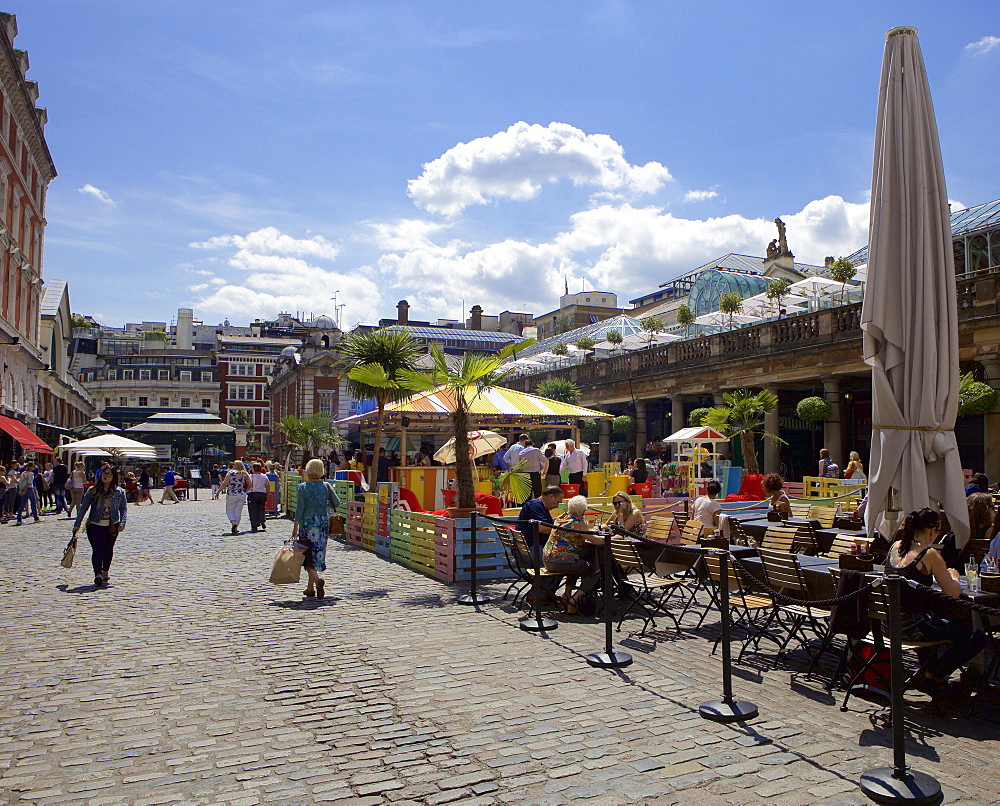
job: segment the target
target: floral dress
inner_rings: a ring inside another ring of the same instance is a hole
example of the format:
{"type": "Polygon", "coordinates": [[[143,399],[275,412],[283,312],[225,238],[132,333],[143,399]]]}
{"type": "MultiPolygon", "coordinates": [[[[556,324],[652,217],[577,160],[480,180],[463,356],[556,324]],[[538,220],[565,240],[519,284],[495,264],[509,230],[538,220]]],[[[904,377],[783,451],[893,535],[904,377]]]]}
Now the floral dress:
{"type": "Polygon", "coordinates": [[[311,545],[305,565],[321,572],[326,569],[325,557],[329,532],[329,506],[339,506],[339,499],[331,487],[323,480],[309,480],[298,485],[295,521],[299,523],[298,539],[311,545]]]}

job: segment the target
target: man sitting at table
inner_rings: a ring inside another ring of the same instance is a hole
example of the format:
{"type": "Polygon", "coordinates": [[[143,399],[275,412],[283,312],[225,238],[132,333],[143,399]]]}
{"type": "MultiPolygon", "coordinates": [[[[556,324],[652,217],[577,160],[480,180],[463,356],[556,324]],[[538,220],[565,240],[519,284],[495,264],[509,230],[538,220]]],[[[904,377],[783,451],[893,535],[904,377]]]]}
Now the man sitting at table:
{"type": "MultiPolygon", "coordinates": [[[[533,556],[521,558],[525,563],[533,564],[536,560],[541,565],[543,548],[552,531],[551,526],[554,522],[550,510],[557,508],[563,499],[563,490],[557,486],[549,486],[544,489],[539,497],[530,499],[523,504],[518,517],[521,522],[519,527],[533,556]]],[[[538,582],[543,594],[543,605],[555,604],[554,592],[561,582],[561,577],[545,577],[538,582]]]]}
{"type": "Polygon", "coordinates": [[[719,525],[719,516],[722,509],[716,499],[721,492],[721,483],[713,479],[706,484],[706,495],[697,498],[694,503],[691,515],[692,519],[703,524],[708,531],[715,531],[719,525]]]}
{"type": "MultiPolygon", "coordinates": [[[[941,640],[951,642],[939,657],[937,645],[918,652],[918,656],[927,663],[921,679],[914,683],[918,688],[934,696],[944,691],[951,674],[977,656],[988,645],[988,638],[982,630],[973,630],[970,622],[940,614],[941,602],[931,594],[906,585],[902,589],[903,637],[915,640],[941,640]]],[[[934,581],[946,595],[954,597],[962,595],[957,569],[948,568],[939,550],[932,545],[938,537],[940,517],[938,512],[928,507],[909,513],[898,530],[886,560],[900,575],[921,585],[930,586],[934,581]]]]}

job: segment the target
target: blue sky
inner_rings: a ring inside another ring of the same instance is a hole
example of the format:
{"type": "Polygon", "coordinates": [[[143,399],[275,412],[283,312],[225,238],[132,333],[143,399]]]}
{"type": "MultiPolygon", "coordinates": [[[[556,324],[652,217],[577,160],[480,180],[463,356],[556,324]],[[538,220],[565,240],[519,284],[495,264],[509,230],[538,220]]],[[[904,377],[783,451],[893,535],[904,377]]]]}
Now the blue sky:
{"type": "Polygon", "coordinates": [[[623,304],[676,275],[728,252],[763,255],[780,215],[797,258],[808,263],[849,253],[866,241],[874,121],[885,31],[901,24],[918,26],[938,119],[950,198],[967,207],[1000,197],[997,86],[1000,75],[1000,4],[994,2],[706,2],[700,4],[614,0],[361,1],[11,0],[4,8],[18,16],[19,36],[49,115],[47,138],[59,175],[48,191],[45,277],[69,279],[72,309],[113,325],[145,319],[169,321],[182,306],[207,322],[243,323],[284,310],[333,315],[335,291],[345,327],[394,313],[396,301],[407,298],[412,319],[456,317],[477,302],[487,311],[550,311],[564,288],[614,290],[623,304]]]}

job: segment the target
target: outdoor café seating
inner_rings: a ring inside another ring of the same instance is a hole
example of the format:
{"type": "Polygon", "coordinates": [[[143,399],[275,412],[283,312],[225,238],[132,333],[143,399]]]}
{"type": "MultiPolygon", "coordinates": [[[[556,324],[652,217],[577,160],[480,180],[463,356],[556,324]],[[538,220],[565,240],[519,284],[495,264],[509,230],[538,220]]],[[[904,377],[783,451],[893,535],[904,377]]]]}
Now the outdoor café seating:
{"type": "MultiPolygon", "coordinates": [[[[783,624],[782,617],[788,616],[787,635],[779,647],[778,655],[779,659],[788,645],[796,637],[808,655],[808,637],[805,630],[809,630],[821,641],[820,654],[826,648],[829,626],[826,622],[831,616],[831,609],[808,604],[786,603],[774,598],[772,615],[783,624]]],[[[767,586],[771,590],[801,601],[808,601],[810,593],[800,566],[798,555],[761,548],[759,554],[767,586]]]]}
{"type": "Polygon", "coordinates": [[[663,615],[672,620],[679,635],[681,630],[677,617],[665,606],[667,601],[675,590],[684,585],[684,579],[672,577],[662,577],[649,572],[632,543],[618,539],[612,539],[611,544],[612,557],[622,572],[618,582],[630,598],[627,606],[621,615],[616,629],[620,631],[625,618],[637,607],[643,611],[644,617],[643,629],[637,634],[644,635],[649,626],[656,626],[655,615],[663,615]]]}

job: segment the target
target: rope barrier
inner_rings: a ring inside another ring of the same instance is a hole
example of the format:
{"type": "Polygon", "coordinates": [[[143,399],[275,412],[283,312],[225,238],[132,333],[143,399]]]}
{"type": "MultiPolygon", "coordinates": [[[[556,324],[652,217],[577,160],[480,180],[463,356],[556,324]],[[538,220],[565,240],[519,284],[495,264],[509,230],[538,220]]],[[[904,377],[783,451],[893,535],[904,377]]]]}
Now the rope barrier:
{"type": "Polygon", "coordinates": [[[902,578],[909,583],[911,587],[917,590],[928,593],[934,597],[941,599],[951,604],[958,604],[965,608],[989,615],[994,616],[1000,616],[1000,609],[977,603],[972,600],[952,596],[928,586],[922,585],[912,580],[902,578]]]}

